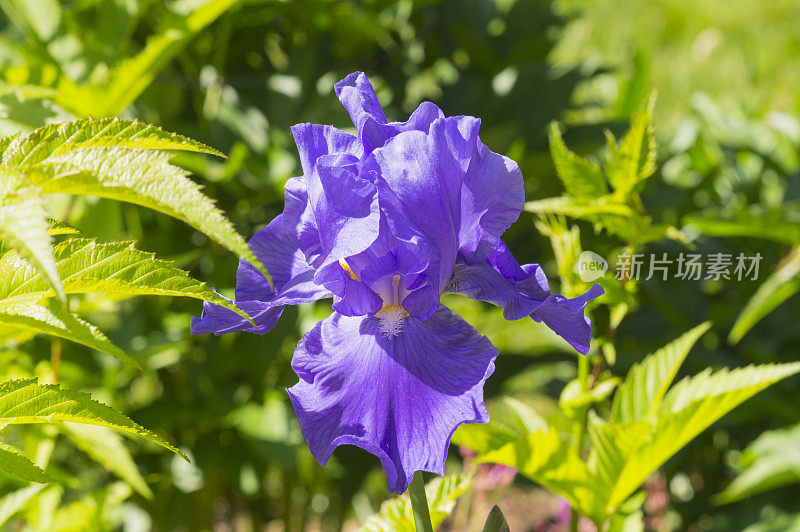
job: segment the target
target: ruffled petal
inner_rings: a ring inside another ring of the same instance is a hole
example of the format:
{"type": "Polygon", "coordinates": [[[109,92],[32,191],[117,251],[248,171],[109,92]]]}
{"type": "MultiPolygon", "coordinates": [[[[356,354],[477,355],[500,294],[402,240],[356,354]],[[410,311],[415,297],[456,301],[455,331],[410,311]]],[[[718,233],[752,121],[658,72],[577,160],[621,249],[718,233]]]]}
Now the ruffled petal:
{"type": "Polygon", "coordinates": [[[354,72],[335,84],[334,89],[338,98],[347,111],[357,129],[360,130],[366,120],[370,119],[379,124],[386,124],[387,120],[371,84],[363,72],[354,72]]]}
{"type": "Polygon", "coordinates": [[[584,313],[585,305],[591,300],[604,294],[603,288],[596,284],[591,287],[587,292],[580,296],[572,299],[568,299],[560,295],[551,295],[530,315],[536,322],[544,322],[548,327],[565,340],[580,353],[587,354],[590,348],[592,325],[591,321],[584,313]]]}
{"type": "Polygon", "coordinates": [[[476,262],[482,260],[493,250],[503,233],[518,219],[524,204],[524,188],[522,175],[517,164],[507,157],[494,153],[477,140],[477,148],[471,158],[465,175],[461,198],[461,223],[459,235],[459,251],[462,257],[469,262],[476,262]]]}
{"type": "Polygon", "coordinates": [[[443,474],[449,441],[455,429],[462,423],[488,422],[488,414],[483,402],[483,384],[493,371],[497,349],[463,320],[441,306],[432,319],[424,321],[407,317],[402,333],[389,339],[379,331],[379,319],[366,317],[345,317],[335,314],[320,323],[300,341],[291,365],[301,380],[288,390],[304,435],[315,458],[324,465],[336,447],[345,444],[358,446],[377,456],[385,469],[390,491],[398,493],[405,491],[415,471],[422,470],[443,474]]]}
{"type": "Polygon", "coordinates": [[[430,102],[422,102],[406,122],[392,122],[388,123],[373,88],[363,72],[355,72],[337,83],[334,88],[338,98],[349,114],[364,148],[367,153],[382,146],[391,138],[404,131],[416,130],[427,132],[434,121],[439,118],[444,118],[444,113],[434,104],[430,102]]]}
{"type": "Polygon", "coordinates": [[[220,334],[237,331],[255,332],[262,335],[274,328],[282,313],[283,306],[311,302],[332,296],[326,288],[314,282],[314,269],[307,263],[298,247],[294,236],[284,231],[285,213],[278,216],[266,227],[254,235],[248,243],[253,252],[272,275],[273,288],[258,270],[246,261],[240,261],[237,276],[235,304],[249,314],[256,323],[255,327],[240,315],[224,307],[205,302],[201,318],[192,317],[191,334],[220,334]]]}
{"type": "MultiPolygon", "coordinates": [[[[432,124],[429,135],[416,130],[401,133],[391,139],[381,148],[374,151],[372,156],[380,171],[380,178],[377,182],[381,208],[386,215],[392,233],[401,240],[412,245],[423,255],[429,258],[428,279],[437,294],[449,279],[457,254],[460,217],[460,193],[464,172],[449,149],[446,133],[447,119],[438,119],[432,124]]],[[[431,301],[431,314],[436,308],[436,301],[431,301]]]]}
{"type": "Polygon", "coordinates": [[[583,314],[587,302],[605,293],[601,286],[595,285],[579,297],[569,299],[557,294],[550,294],[547,279],[538,264],[519,266],[501,242],[497,251],[492,253],[484,262],[473,264],[462,262],[456,265],[453,276],[447,286],[447,291],[460,293],[470,298],[488,302],[503,308],[504,318],[514,320],[529,316],[538,322],[543,322],[583,355],[589,352],[591,337],[591,320],[583,314]]]}
{"type": "Polygon", "coordinates": [[[303,123],[292,126],[291,130],[297,147],[304,175],[310,175],[318,158],[324,155],[346,153],[360,159],[363,155],[364,151],[358,138],[331,126],[308,123],[303,123]]]}

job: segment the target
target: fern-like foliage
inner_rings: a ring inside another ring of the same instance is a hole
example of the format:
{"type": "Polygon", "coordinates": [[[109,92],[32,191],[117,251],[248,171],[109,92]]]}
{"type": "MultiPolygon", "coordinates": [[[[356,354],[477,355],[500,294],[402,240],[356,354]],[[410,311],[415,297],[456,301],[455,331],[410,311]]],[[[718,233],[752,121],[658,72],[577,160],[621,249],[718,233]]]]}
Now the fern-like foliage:
{"type": "Polygon", "coordinates": [[[36,379],[16,379],[0,384],[0,426],[62,422],[71,422],[108,427],[146,439],[186,458],[183,453],[160,436],[132,421],[128,417],[108,406],[93,400],[88,394],[62,388],[56,385],[43,385],[38,383],[36,379]]]}
{"type": "MultiPolygon", "coordinates": [[[[25,338],[42,333],[69,340],[111,355],[135,366],[136,362],[96,327],[71,310],[67,298],[90,292],[112,294],[116,297],[151,295],[190,297],[219,304],[248,317],[228,300],[168,262],[136,249],[133,242],[100,243],[84,236],[66,222],[49,219],[42,195],[60,193],[98,196],[141,205],[185,221],[268,274],[226,218],[183,170],[170,162],[170,149],[221,155],[218,151],[188,138],[135,121],[113,119],[83,120],[42,127],[32,132],[0,139],[0,336],[25,338]]],[[[92,400],[88,395],[28,379],[0,383],[0,429],[11,424],[68,422],[106,427],[89,429],[75,425],[64,425],[62,430],[76,445],[142,495],[151,498],[152,493],[112,429],[143,437],[183,456],[177,448],[110,407],[92,400]]],[[[20,452],[0,442],[0,470],[16,478],[40,483],[49,478],[20,452]]],[[[7,508],[14,509],[16,499],[9,499],[7,508]]]]}
{"type": "Polygon", "coordinates": [[[800,362],[746,367],[733,370],[705,371],[672,385],[679,368],[692,346],[709,328],[709,324],[702,324],[646,358],[632,370],[617,389],[609,420],[590,411],[588,430],[590,453],[585,461],[573,441],[551,424],[535,424],[533,430],[490,425],[472,425],[456,431],[454,442],[474,448],[479,452],[479,461],[503,463],[516,468],[524,475],[565,497],[579,512],[589,517],[599,526],[608,521],[619,522],[625,519],[622,509],[649,475],[709,426],[747,399],[780,380],[800,372],[800,362]]]}
{"type": "Polygon", "coordinates": [[[565,187],[567,194],[563,196],[528,202],[525,207],[528,211],[541,215],[561,215],[588,221],[631,244],[637,245],[659,240],[665,237],[683,240],[683,235],[677,228],[663,224],[655,224],[643,209],[639,195],[643,182],[655,172],[656,147],[652,123],[652,115],[655,98],[651,96],[641,107],[634,117],[629,130],[623,138],[618,141],[607,131],[609,157],[602,167],[589,159],[580,156],[569,150],[563,140],[557,123],[551,123],[549,134],[551,154],[557,174],[565,187]]]}

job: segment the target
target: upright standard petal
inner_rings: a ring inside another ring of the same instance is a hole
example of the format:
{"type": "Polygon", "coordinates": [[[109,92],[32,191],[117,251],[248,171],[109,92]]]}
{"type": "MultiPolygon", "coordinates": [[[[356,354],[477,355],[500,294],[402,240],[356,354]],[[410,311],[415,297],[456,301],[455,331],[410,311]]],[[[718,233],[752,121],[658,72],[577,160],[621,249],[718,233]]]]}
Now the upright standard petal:
{"type": "Polygon", "coordinates": [[[463,320],[442,306],[430,320],[407,319],[402,332],[389,339],[380,331],[379,319],[367,317],[346,317],[335,314],[320,323],[300,341],[291,364],[300,381],[288,390],[304,435],[315,458],[324,465],[336,447],[345,444],[356,445],[377,456],[385,469],[390,490],[397,493],[405,491],[415,471],[422,470],[443,474],[449,441],[456,428],[462,423],[488,422],[488,415],[483,402],[483,384],[493,371],[497,349],[463,320]]]}
{"type": "Polygon", "coordinates": [[[425,317],[431,316],[438,306],[438,295],[450,277],[457,254],[460,217],[461,186],[463,181],[463,170],[449,147],[446,134],[447,120],[439,119],[434,122],[428,134],[417,131],[408,131],[395,136],[381,148],[373,152],[372,156],[379,169],[378,192],[381,209],[385,214],[392,233],[401,240],[412,245],[425,256],[429,257],[428,280],[434,297],[425,303],[425,317]]]}
{"type": "Polygon", "coordinates": [[[444,118],[444,113],[434,104],[430,102],[422,102],[406,122],[388,122],[371,84],[363,72],[355,72],[338,82],[335,86],[336,95],[349,114],[364,148],[367,153],[382,146],[392,137],[404,131],[416,130],[427,132],[434,121],[439,118],[444,118]]]}

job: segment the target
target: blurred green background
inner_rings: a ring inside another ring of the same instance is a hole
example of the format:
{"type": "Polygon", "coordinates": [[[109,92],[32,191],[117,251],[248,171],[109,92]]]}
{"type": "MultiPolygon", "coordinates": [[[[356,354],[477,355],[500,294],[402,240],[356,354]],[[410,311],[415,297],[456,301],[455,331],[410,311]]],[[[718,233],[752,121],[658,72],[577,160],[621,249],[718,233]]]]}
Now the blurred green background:
{"type": "MultiPolygon", "coordinates": [[[[301,170],[288,127],[301,121],[352,127],[331,87],[354,69],[368,73],[390,120],[402,120],[423,100],[435,101],[448,115],[469,114],[482,118],[481,139],[490,147],[519,161],[530,200],[562,193],[547,151],[547,123],[561,119],[567,143],[580,153],[596,153],[604,144],[603,129],[624,132],[628,119],[653,87],[657,89],[656,120],[660,169],[643,194],[648,212],[657,220],[681,226],[688,215],[731,217],[761,214],[800,226],[800,4],[795,0],[651,0],[532,0],[278,1],[0,0],[0,136],[77,116],[115,114],[149,122],[202,141],[230,155],[226,161],[190,154],[178,158],[247,238],[281,211],[283,182],[301,170]],[[115,95],[105,92],[119,68],[144,48],[155,51],[115,95]]],[[[89,392],[176,443],[193,456],[192,465],[140,441],[125,441],[155,497],[115,495],[115,478],[75,447],[58,447],[53,461],[79,480],[59,495],[71,512],[47,522],[47,497],[28,513],[42,530],[353,530],[389,496],[377,459],[355,448],[340,448],[326,468],[318,465],[308,451],[283,388],[296,382],[289,363],[297,339],[330,310],[326,303],[287,309],[278,327],[267,336],[191,337],[187,324],[201,309],[197,301],[144,298],[119,301],[84,296],[79,309],[147,369],[139,373],[79,346],[64,343],[60,382],[89,392]]],[[[740,471],[742,450],[764,432],[800,423],[800,381],[795,377],[768,389],[702,434],[648,483],[648,527],[655,530],[800,530],[800,434],[777,432],[762,446],[764,487],[780,486],[725,505],[715,498],[740,471]]],[[[682,371],[693,374],[707,367],[798,360],[800,296],[793,294],[735,345],[725,339],[735,319],[760,283],[653,280],[641,283],[641,304],[617,332],[616,374],[695,324],[710,318],[716,326],[687,360],[682,371]]],[[[134,239],[229,295],[233,287],[237,258],[184,224],[147,210],[110,201],[56,198],[49,207],[85,232],[106,241],[134,239]]],[[[501,348],[496,372],[487,385],[487,397],[511,394],[552,409],[563,384],[574,377],[575,355],[559,340],[531,321],[505,322],[499,309],[460,299],[447,302],[501,348]]],[[[500,502],[515,530],[556,530],[560,501],[522,478],[499,480],[484,469],[445,527],[457,531],[479,523],[491,503],[500,502]]],[[[0,342],[0,371],[4,378],[50,372],[51,342],[42,336],[20,345],[0,342]]],[[[694,243],[699,253],[762,253],[762,280],[788,254],[788,245],[757,239],[699,237],[694,243]]],[[[557,279],[553,253],[546,238],[535,231],[531,214],[523,214],[506,238],[521,262],[540,262],[557,279]]],[[[601,253],[609,248],[609,237],[581,223],[583,248],[601,253]]],[[[676,254],[687,249],[676,243],[656,243],[647,252],[676,254]]],[[[464,457],[453,447],[449,470],[464,468],[464,457]]],[[[11,480],[0,479],[3,493],[15,486],[11,480]]]]}

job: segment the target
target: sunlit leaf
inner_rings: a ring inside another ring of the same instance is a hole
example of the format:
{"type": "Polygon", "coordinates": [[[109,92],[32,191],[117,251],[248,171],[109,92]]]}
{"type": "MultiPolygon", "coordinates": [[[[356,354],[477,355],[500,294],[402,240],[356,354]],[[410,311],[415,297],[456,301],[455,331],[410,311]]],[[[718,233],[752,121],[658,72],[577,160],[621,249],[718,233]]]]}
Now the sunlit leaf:
{"type": "Polygon", "coordinates": [[[194,35],[213,22],[226,11],[238,3],[238,0],[207,0],[207,1],[183,3],[191,8],[182,16],[169,19],[160,32],[149,37],[144,48],[136,55],[125,62],[110,73],[108,84],[83,87],[70,82],[68,78],[63,77],[59,86],[60,94],[56,101],[65,108],[84,116],[106,116],[119,114],[129,105],[134,102],[155,78],[184,47],[194,35]]]}
{"type": "Polygon", "coordinates": [[[13,476],[24,481],[40,483],[46,483],[51,479],[37,466],[28,459],[18,450],[7,444],[0,442],[0,471],[13,476]]]}
{"type": "MultiPolygon", "coordinates": [[[[459,496],[468,489],[472,479],[472,474],[462,474],[435,478],[425,486],[431,520],[434,529],[451,513],[459,496]]],[[[361,529],[364,532],[415,532],[414,518],[408,492],[388,500],[383,503],[378,513],[368,518],[361,529]]]]}
{"type": "Polygon", "coordinates": [[[597,165],[577,155],[568,149],[564,143],[557,122],[551,122],[549,132],[550,152],[559,178],[570,195],[577,197],[597,198],[608,193],[608,189],[601,168],[597,165]]]}
{"type": "Polygon", "coordinates": [[[84,425],[73,423],[64,423],[62,429],[78,447],[105,468],[126,482],[135,490],[145,498],[152,499],[154,495],[142,477],[134,461],[120,436],[107,427],[84,425]]]}
{"type": "Polygon", "coordinates": [[[737,343],[751,328],[779,305],[800,291],[800,246],[796,246],[792,251],[781,263],[780,265],[760,287],[743,308],[729,334],[729,339],[733,344],[737,343]]]}
{"type": "Polygon", "coordinates": [[[224,215],[188,176],[188,172],[172,164],[169,153],[155,150],[175,149],[218,154],[215,150],[192,140],[139,122],[105,119],[101,120],[82,120],[43,127],[26,135],[19,135],[2,143],[2,170],[20,175],[30,185],[36,186],[41,194],[60,193],[91,195],[132,203],[153,209],[184,221],[251,263],[268,277],[268,273],[224,215]]]}
{"type": "Polygon", "coordinates": [[[0,499],[0,527],[18,512],[24,508],[27,503],[43,489],[46,485],[37,483],[29,486],[9,493],[0,499]]]}
{"type": "Polygon", "coordinates": [[[64,291],[58,273],[52,247],[51,238],[48,232],[47,215],[37,194],[29,190],[27,194],[19,195],[12,194],[5,197],[0,196],[0,240],[6,248],[12,248],[16,250],[36,268],[48,286],[52,287],[60,299],[65,300],[64,291]]]}
{"type": "Polygon", "coordinates": [[[479,460],[483,462],[504,464],[515,468],[526,477],[566,498],[573,507],[580,508],[586,516],[598,516],[603,512],[593,504],[597,504],[596,482],[590,475],[588,468],[569,441],[561,437],[557,431],[551,428],[545,431],[538,431],[524,436],[480,456],[479,460]]]}
{"type": "Polygon", "coordinates": [[[718,497],[720,503],[730,503],[786,485],[800,483],[800,424],[788,428],[765,432],[756,440],[744,450],[740,459],[740,464],[743,470],[718,497]]]}
{"type": "Polygon", "coordinates": [[[88,394],[76,391],[63,389],[57,385],[39,385],[35,379],[19,379],[0,383],[0,423],[6,425],[63,422],[71,422],[102,426],[129,433],[153,442],[183,457],[183,453],[156,434],[140,426],[118,411],[94,400],[88,394]]]}
{"type": "Polygon", "coordinates": [[[48,334],[76,342],[111,355],[133,366],[139,365],[123,351],[112,343],[100,330],[64,308],[57,301],[45,300],[41,305],[29,300],[19,300],[11,302],[0,301],[0,332],[6,332],[10,330],[20,330],[48,334]]]}
{"type": "Polygon", "coordinates": [[[656,143],[653,131],[652,120],[652,115],[656,94],[652,94],[633,117],[629,131],[620,141],[616,143],[609,135],[609,143],[610,157],[605,166],[609,180],[614,190],[614,196],[625,198],[637,185],[655,172],[656,150],[656,143]]]}
{"type": "MultiPolygon", "coordinates": [[[[71,294],[94,292],[125,295],[153,295],[190,297],[212,302],[235,311],[246,317],[245,313],[226,299],[220,296],[201,282],[189,277],[188,273],[175,267],[169,262],[155,258],[153,254],[136,250],[131,242],[119,242],[100,244],[93,239],[73,238],[56,245],[54,251],[58,270],[66,293],[71,294]]],[[[10,251],[0,257],[0,307],[16,300],[30,301],[54,295],[52,290],[34,270],[14,252],[10,251]]]]}
{"type": "MultiPolygon", "coordinates": [[[[800,363],[753,366],[728,371],[724,370],[713,373],[709,370],[682,381],[672,388],[665,396],[651,435],[628,451],[625,463],[612,487],[607,493],[606,511],[609,515],[635,491],[650,474],[706,428],[744,401],[777,381],[800,372],[800,363]]],[[[628,438],[624,430],[615,430],[616,425],[609,425],[609,434],[622,438],[628,438]]]]}
{"type": "Polygon", "coordinates": [[[635,364],[628,373],[623,383],[619,387],[613,401],[611,420],[617,422],[629,422],[641,420],[658,412],[662,400],[673,381],[682,363],[697,340],[710,328],[711,324],[707,322],[694,328],[645,358],[642,362],[635,364]]]}
{"type": "Polygon", "coordinates": [[[23,168],[45,162],[50,158],[59,156],[84,148],[127,148],[141,150],[178,150],[205,153],[225,157],[220,151],[181,135],[165,131],[155,126],[134,120],[123,120],[116,118],[84,119],[47,125],[29,133],[16,135],[2,153],[2,164],[7,167],[16,168],[23,168]]]}

